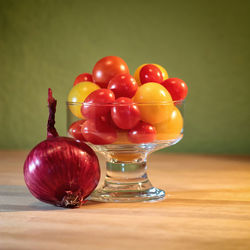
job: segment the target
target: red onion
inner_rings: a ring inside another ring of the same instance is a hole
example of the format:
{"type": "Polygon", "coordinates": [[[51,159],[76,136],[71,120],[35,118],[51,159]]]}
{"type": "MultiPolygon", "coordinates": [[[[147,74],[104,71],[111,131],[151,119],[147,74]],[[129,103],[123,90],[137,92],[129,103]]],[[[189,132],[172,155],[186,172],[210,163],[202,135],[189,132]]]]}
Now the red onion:
{"type": "Polygon", "coordinates": [[[49,110],[49,115],[47,127],[47,139],[43,141],[34,147],[27,157],[24,166],[24,177],[26,185],[32,194],[38,199],[44,202],[64,207],[79,207],[87,196],[94,190],[98,183],[100,178],[100,172],[99,163],[96,155],[90,147],[84,143],[67,137],[59,137],[54,125],[55,123],[56,101],[52,96],[52,92],[49,88],[48,98],[49,110]]]}

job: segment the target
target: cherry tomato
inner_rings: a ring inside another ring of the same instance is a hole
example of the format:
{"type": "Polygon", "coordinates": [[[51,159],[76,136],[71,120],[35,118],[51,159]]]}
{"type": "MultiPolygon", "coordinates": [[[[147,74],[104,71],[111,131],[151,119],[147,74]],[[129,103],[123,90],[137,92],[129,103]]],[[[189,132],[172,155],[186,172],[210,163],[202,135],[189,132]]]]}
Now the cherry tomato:
{"type": "Polygon", "coordinates": [[[136,94],[133,99],[135,103],[139,103],[136,105],[138,105],[140,112],[141,120],[142,120],[151,124],[154,124],[159,123],[165,120],[171,115],[174,105],[171,97],[167,90],[160,84],[156,83],[147,83],[140,86],[137,91],[136,94]]]}
{"type": "MultiPolygon", "coordinates": [[[[148,64],[144,64],[140,66],[139,66],[136,70],[134,74],[134,77],[139,86],[141,85],[140,76],[140,72],[142,68],[146,65],[150,65],[148,64]]],[[[151,64],[153,65],[160,69],[160,70],[162,74],[163,80],[166,80],[168,78],[168,74],[165,68],[164,69],[161,65],[157,64],[151,64]]]]}
{"type": "Polygon", "coordinates": [[[168,119],[161,123],[155,125],[156,130],[157,132],[156,139],[159,140],[167,140],[176,139],[180,136],[183,126],[183,118],[178,108],[174,107],[174,108],[169,119],[168,119]]]}
{"type": "Polygon", "coordinates": [[[141,84],[148,83],[148,82],[152,82],[161,83],[163,81],[163,77],[161,72],[159,68],[156,66],[152,64],[148,64],[144,66],[143,66],[140,71],[140,78],[141,84]]]}
{"type": "Polygon", "coordinates": [[[105,88],[107,87],[110,80],[115,76],[119,74],[124,74],[129,73],[129,70],[127,65],[124,60],[119,57],[115,56],[107,56],[98,61],[95,65],[93,69],[93,73],[92,75],[94,82],[100,86],[100,87],[105,88]]]}
{"type": "Polygon", "coordinates": [[[97,120],[89,120],[85,121],[83,125],[81,130],[85,140],[93,144],[98,145],[110,144],[114,142],[116,142],[115,141],[117,137],[116,129],[107,122],[105,122],[100,119],[95,119],[97,120]]]}
{"type": "Polygon", "coordinates": [[[141,85],[140,76],[140,72],[143,66],[144,68],[144,66],[148,64],[143,64],[139,66],[136,70],[134,74],[134,77],[139,86],[141,85]]]}
{"type": "Polygon", "coordinates": [[[82,134],[81,129],[82,126],[85,121],[86,120],[79,120],[71,124],[68,130],[68,134],[77,140],[84,141],[85,141],[85,140],[82,134]]]}
{"type": "Polygon", "coordinates": [[[158,64],[152,64],[156,66],[160,69],[160,70],[162,74],[163,80],[166,80],[168,78],[168,74],[165,68],[158,64]]]}
{"type": "Polygon", "coordinates": [[[147,123],[140,121],[134,128],[129,131],[128,135],[128,139],[133,143],[149,143],[154,141],[156,137],[156,128],[151,125],[147,123]]]}
{"type": "Polygon", "coordinates": [[[92,75],[88,73],[85,73],[78,75],[75,80],[73,86],[74,86],[79,83],[82,82],[88,81],[89,82],[93,82],[92,75]]]}
{"type": "Polygon", "coordinates": [[[116,126],[122,129],[130,129],[134,127],[140,120],[140,112],[137,106],[138,105],[133,104],[133,103],[132,99],[125,97],[120,97],[115,101],[114,105],[111,110],[111,116],[116,126]]]}
{"type": "Polygon", "coordinates": [[[188,92],[188,88],[185,82],[182,80],[178,78],[168,78],[168,79],[162,82],[161,85],[165,87],[168,90],[172,97],[173,101],[182,100],[186,97],[188,92]]]}
{"type": "Polygon", "coordinates": [[[115,96],[113,92],[111,90],[107,89],[97,89],[89,95],[87,97],[82,105],[81,110],[83,116],[89,119],[95,119],[101,116],[105,116],[109,113],[111,108],[111,104],[115,101],[115,96]]]}
{"type": "Polygon", "coordinates": [[[109,83],[107,88],[112,90],[114,93],[116,98],[123,97],[127,97],[132,98],[135,94],[137,90],[138,86],[138,85],[135,79],[129,74],[119,74],[121,75],[117,75],[111,79],[109,83]]]}
{"type": "Polygon", "coordinates": [[[76,103],[76,105],[69,105],[69,107],[72,113],[77,117],[83,119],[83,117],[81,111],[81,103],[84,102],[86,97],[91,93],[96,90],[100,88],[99,86],[92,82],[82,82],[78,84],[74,86],[73,86],[69,93],[68,98],[68,102],[72,103],[76,103]]]}

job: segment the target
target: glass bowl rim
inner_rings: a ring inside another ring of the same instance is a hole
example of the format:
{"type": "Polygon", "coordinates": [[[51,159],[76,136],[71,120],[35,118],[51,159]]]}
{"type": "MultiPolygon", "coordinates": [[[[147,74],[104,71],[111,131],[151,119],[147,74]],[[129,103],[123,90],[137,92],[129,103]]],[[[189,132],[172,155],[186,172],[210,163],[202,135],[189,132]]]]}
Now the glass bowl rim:
{"type": "Polygon", "coordinates": [[[172,101],[164,102],[141,102],[123,103],[115,103],[117,102],[109,103],[94,103],[76,102],[66,102],[67,106],[82,106],[84,103],[84,106],[120,106],[137,105],[168,105],[172,104],[177,105],[175,104],[182,105],[185,103],[185,99],[181,99],[181,100],[172,101]]]}

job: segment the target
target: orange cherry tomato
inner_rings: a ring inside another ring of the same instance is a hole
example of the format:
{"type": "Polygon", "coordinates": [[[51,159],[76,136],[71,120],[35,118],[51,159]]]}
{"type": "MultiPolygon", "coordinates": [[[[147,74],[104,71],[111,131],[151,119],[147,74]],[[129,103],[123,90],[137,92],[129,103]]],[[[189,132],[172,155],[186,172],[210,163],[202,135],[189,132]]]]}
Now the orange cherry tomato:
{"type": "Polygon", "coordinates": [[[98,85],[103,88],[107,88],[109,81],[115,76],[119,74],[129,74],[129,70],[127,65],[125,61],[121,58],[116,56],[108,56],[99,60],[95,65],[93,69],[92,78],[93,76],[93,81],[98,85]]]}
{"type": "Polygon", "coordinates": [[[183,127],[183,118],[178,108],[176,107],[175,106],[169,118],[161,123],[157,124],[155,124],[155,127],[157,132],[156,136],[156,140],[170,140],[177,139],[181,134],[183,127]]]}
{"type": "Polygon", "coordinates": [[[147,83],[140,86],[137,91],[136,94],[133,99],[134,101],[137,105],[140,111],[140,115],[141,119],[142,120],[148,123],[153,124],[159,123],[167,119],[171,115],[174,105],[170,94],[169,93],[161,84],[157,83],[147,83]]]}

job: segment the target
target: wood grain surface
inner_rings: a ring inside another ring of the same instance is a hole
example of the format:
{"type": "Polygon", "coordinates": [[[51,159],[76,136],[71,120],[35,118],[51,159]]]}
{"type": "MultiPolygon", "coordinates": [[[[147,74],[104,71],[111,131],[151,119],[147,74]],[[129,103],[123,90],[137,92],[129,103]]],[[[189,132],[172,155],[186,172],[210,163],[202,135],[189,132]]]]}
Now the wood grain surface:
{"type": "MultiPolygon", "coordinates": [[[[149,176],[154,185],[168,191],[168,197],[161,202],[149,203],[128,203],[124,204],[106,203],[96,203],[90,202],[78,209],[64,209],[45,204],[32,197],[24,184],[22,168],[27,152],[14,152],[0,151],[0,249],[30,249],[34,250],[47,249],[107,249],[111,250],[128,249],[193,249],[250,249],[250,157],[187,155],[162,154],[156,153],[151,156],[148,163],[149,167],[149,176]]],[[[104,161],[100,159],[103,166],[104,161]]]]}

